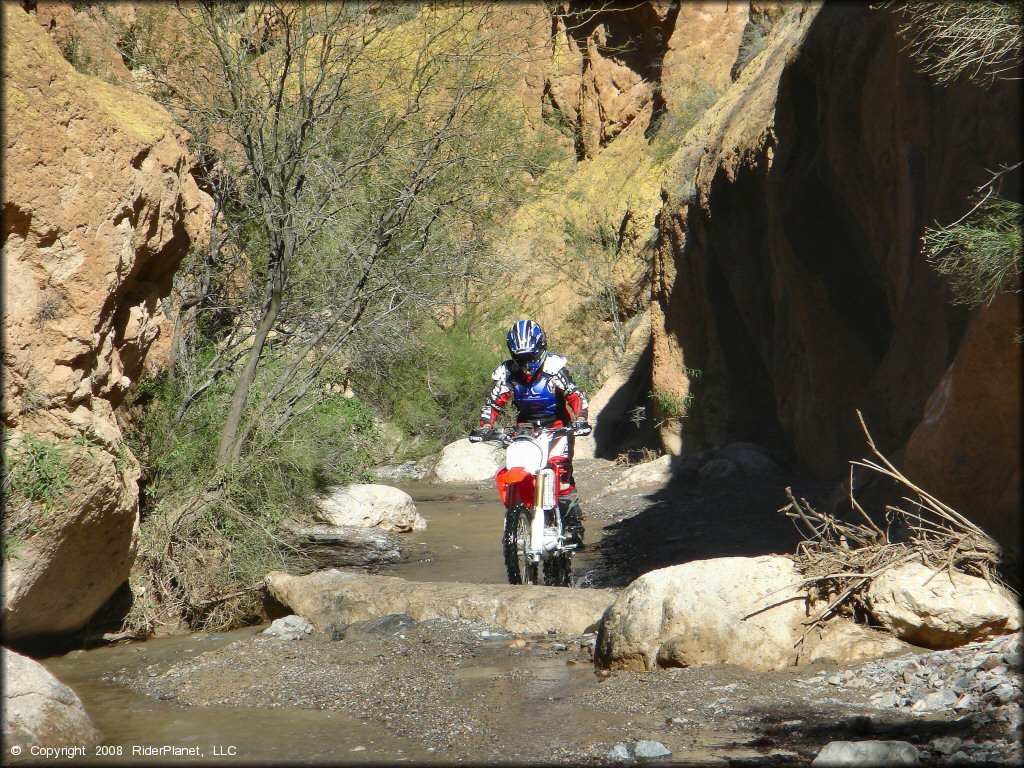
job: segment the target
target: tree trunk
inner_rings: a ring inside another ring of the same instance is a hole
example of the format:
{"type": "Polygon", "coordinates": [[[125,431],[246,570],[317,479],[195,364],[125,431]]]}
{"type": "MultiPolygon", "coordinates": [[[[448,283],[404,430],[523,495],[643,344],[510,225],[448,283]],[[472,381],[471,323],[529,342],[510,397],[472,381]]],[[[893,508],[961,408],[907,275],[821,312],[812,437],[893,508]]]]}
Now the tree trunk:
{"type": "Polygon", "coordinates": [[[279,255],[271,269],[269,299],[265,307],[255,333],[246,364],[235,385],[230,406],[223,426],[216,459],[218,468],[222,468],[239,457],[238,434],[242,416],[270,332],[273,328],[280,311],[287,264],[287,256],[288,246],[278,246],[279,255]]]}

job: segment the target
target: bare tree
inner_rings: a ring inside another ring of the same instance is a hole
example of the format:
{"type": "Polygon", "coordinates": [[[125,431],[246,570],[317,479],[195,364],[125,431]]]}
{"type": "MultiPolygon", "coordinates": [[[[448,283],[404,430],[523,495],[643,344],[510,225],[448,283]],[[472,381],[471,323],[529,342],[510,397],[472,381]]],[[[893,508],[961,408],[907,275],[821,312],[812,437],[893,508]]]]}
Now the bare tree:
{"type": "Polygon", "coordinates": [[[181,306],[184,312],[227,310],[230,321],[214,357],[198,369],[177,418],[229,372],[234,383],[215,458],[221,470],[236,462],[258,435],[278,432],[291,417],[313,405],[323,371],[407,326],[410,311],[421,315],[443,302],[480,267],[481,235],[515,192],[515,173],[531,165],[519,145],[514,116],[501,85],[513,53],[502,47],[492,8],[455,6],[417,8],[401,4],[271,2],[242,6],[209,2],[180,8],[182,37],[188,41],[187,55],[160,56],[158,44],[149,51],[148,69],[202,150],[207,185],[217,201],[212,242],[181,306]],[[242,286],[223,274],[241,258],[252,282],[242,286]]]}

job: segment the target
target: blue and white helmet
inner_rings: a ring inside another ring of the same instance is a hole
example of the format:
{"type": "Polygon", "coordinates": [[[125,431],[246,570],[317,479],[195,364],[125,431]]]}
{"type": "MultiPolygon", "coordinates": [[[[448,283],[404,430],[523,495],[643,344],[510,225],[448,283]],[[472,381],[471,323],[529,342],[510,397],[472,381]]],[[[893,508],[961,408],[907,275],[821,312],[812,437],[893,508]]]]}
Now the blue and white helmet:
{"type": "Polygon", "coordinates": [[[546,338],[544,332],[537,323],[532,320],[521,320],[512,325],[507,336],[507,345],[513,361],[526,376],[532,379],[540,370],[543,365],[546,354],[546,338]]]}

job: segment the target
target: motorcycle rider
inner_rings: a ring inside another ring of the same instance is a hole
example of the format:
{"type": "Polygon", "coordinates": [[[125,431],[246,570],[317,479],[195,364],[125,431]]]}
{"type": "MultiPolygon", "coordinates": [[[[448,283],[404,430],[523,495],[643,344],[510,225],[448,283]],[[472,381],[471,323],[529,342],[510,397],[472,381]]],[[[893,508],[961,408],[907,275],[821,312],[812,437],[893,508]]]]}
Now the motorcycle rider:
{"type": "MultiPolygon", "coordinates": [[[[476,442],[494,427],[505,405],[511,400],[517,411],[517,424],[529,424],[550,428],[573,425],[577,434],[589,434],[592,428],[587,424],[588,402],[584,393],[578,389],[568,371],[565,356],[547,352],[546,335],[534,320],[520,320],[510,327],[506,341],[511,357],[496,368],[492,376],[494,384],[481,411],[479,426],[470,433],[470,440],[476,442]]],[[[570,434],[552,443],[552,457],[563,456],[562,466],[564,471],[559,491],[563,522],[570,541],[582,550],[584,529],[581,510],[576,492],[573,470],[574,435],[570,434]]]]}

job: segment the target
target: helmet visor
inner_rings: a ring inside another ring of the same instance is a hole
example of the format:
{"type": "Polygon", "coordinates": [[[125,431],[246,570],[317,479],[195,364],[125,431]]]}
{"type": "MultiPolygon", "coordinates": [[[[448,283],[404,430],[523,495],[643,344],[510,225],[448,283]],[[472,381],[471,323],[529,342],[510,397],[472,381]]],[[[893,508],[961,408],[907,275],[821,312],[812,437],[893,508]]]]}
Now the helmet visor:
{"type": "Polygon", "coordinates": [[[530,350],[521,352],[513,353],[513,359],[518,367],[527,374],[532,375],[539,370],[544,353],[540,350],[530,350]]]}

